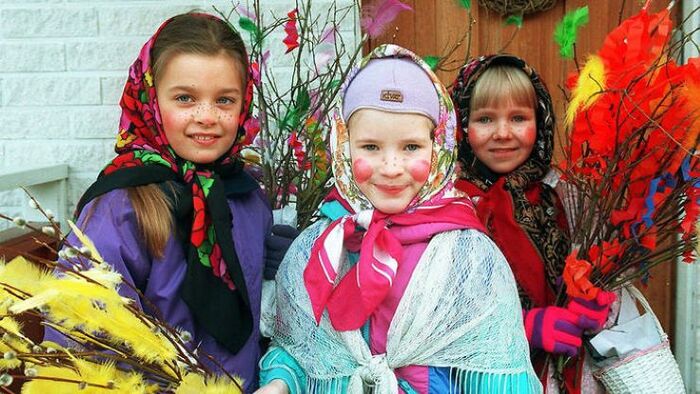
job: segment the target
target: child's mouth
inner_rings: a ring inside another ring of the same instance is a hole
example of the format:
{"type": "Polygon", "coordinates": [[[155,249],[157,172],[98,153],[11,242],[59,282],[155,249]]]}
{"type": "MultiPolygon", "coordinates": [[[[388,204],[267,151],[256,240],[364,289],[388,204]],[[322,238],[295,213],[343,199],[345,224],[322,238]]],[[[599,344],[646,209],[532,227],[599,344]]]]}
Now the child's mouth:
{"type": "Polygon", "coordinates": [[[206,146],[214,144],[217,140],[219,138],[213,135],[193,135],[189,138],[192,138],[197,144],[206,146]]]}
{"type": "Polygon", "coordinates": [[[514,153],[519,149],[515,148],[496,148],[490,150],[491,153],[496,156],[508,156],[514,153]]]}
{"type": "Polygon", "coordinates": [[[377,188],[384,193],[392,195],[400,194],[405,188],[405,186],[380,185],[376,185],[377,188]]]}

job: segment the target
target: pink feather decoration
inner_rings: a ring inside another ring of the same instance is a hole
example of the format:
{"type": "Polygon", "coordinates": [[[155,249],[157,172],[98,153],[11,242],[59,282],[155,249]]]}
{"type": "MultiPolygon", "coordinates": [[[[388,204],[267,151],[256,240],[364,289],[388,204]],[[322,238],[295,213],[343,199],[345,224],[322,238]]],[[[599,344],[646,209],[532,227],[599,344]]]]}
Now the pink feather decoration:
{"type": "Polygon", "coordinates": [[[235,8],[236,12],[256,22],[257,18],[257,17],[254,12],[251,11],[247,8],[239,4],[235,8]]]}
{"type": "Polygon", "coordinates": [[[362,13],[361,24],[362,29],[372,38],[379,36],[396,17],[400,12],[413,9],[409,5],[405,4],[398,0],[378,0],[378,2],[365,6],[362,13]]]}

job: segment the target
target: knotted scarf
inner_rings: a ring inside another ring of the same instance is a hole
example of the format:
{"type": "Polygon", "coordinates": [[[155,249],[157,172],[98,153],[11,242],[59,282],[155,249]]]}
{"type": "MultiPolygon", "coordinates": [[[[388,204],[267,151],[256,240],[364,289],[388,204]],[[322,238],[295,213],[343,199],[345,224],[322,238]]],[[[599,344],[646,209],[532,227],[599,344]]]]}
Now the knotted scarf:
{"type": "MultiPolygon", "coordinates": [[[[391,226],[407,226],[430,223],[438,224],[443,223],[457,224],[460,229],[472,228],[482,229],[471,202],[453,188],[453,173],[456,156],[456,122],[452,103],[444,87],[426,64],[412,52],[394,45],[380,46],[361,62],[360,69],[373,58],[400,57],[413,61],[423,68],[435,87],[435,91],[424,94],[438,94],[440,109],[439,122],[434,131],[430,172],[427,181],[407,208],[401,213],[389,215],[373,209],[371,203],[362,193],[352,176],[349,137],[345,121],[342,115],[342,98],[338,102],[332,115],[331,148],[336,186],[327,200],[338,200],[351,213],[332,222],[314,243],[309,261],[304,272],[304,282],[310,298],[314,315],[318,324],[324,310],[328,310],[330,322],[337,331],[353,330],[362,326],[371,314],[387,295],[403,256],[401,242],[387,229],[391,226]],[[344,249],[351,249],[356,240],[358,231],[363,233],[359,249],[359,261],[336,283],[344,249]]],[[[359,70],[355,70],[343,85],[341,98],[359,70]]]]}

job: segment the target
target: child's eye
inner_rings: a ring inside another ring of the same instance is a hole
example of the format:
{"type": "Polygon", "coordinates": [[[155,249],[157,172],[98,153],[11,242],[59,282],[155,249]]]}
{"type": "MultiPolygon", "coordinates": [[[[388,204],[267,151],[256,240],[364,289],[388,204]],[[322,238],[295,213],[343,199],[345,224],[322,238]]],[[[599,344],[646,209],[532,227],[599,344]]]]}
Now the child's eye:
{"type": "Polygon", "coordinates": [[[230,104],[234,104],[236,101],[235,99],[227,97],[222,97],[218,99],[217,100],[217,104],[222,104],[226,105],[230,104]]]}
{"type": "Polygon", "coordinates": [[[417,150],[421,148],[421,146],[417,144],[407,144],[405,148],[407,151],[411,151],[412,152],[417,150]]]}
{"type": "Polygon", "coordinates": [[[526,117],[522,115],[517,115],[513,116],[513,121],[516,122],[522,122],[526,121],[526,117]]]}
{"type": "Polygon", "coordinates": [[[175,100],[182,103],[189,103],[193,101],[193,98],[189,95],[179,95],[175,97],[175,100]]]}
{"type": "Polygon", "coordinates": [[[368,151],[375,151],[379,149],[377,145],[373,144],[364,144],[366,145],[362,145],[361,148],[368,151]]]}
{"type": "Polygon", "coordinates": [[[490,117],[486,116],[481,116],[476,119],[476,120],[478,123],[487,124],[491,122],[492,121],[490,117]]]}

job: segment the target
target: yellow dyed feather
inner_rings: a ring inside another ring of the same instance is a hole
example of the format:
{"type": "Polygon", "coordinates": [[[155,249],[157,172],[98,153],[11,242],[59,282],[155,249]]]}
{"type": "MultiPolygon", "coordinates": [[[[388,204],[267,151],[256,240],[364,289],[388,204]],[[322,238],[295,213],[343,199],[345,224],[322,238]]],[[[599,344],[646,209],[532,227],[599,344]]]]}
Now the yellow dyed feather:
{"type": "Polygon", "coordinates": [[[577,112],[581,109],[585,110],[595,102],[598,96],[597,93],[605,89],[606,80],[605,77],[605,67],[601,58],[595,55],[591,55],[579,75],[576,85],[572,91],[572,97],[566,112],[565,123],[567,126],[572,124],[577,112]]]}
{"type": "Polygon", "coordinates": [[[108,264],[105,264],[92,268],[86,271],[82,271],[81,274],[101,284],[106,287],[113,289],[116,289],[117,286],[122,283],[122,276],[117,272],[108,264]]]}
{"type": "Polygon", "coordinates": [[[59,296],[60,292],[54,289],[49,289],[34,296],[22,301],[18,301],[8,308],[8,311],[13,314],[18,314],[26,311],[32,309],[40,307],[48,304],[59,296]]]}
{"type": "MultiPolygon", "coordinates": [[[[11,358],[5,358],[4,355],[11,353],[17,354],[18,353],[24,353],[28,352],[30,348],[30,344],[25,336],[19,336],[6,333],[0,336],[0,371],[3,371],[19,367],[23,363],[16,356],[11,358]]],[[[10,318],[5,318],[2,320],[9,319],[10,318]]]]}
{"type": "MultiPolygon", "coordinates": [[[[185,376],[176,390],[175,394],[232,394],[243,393],[228,377],[222,376],[212,376],[206,379],[201,375],[190,373],[185,376]]],[[[238,383],[238,384],[242,386],[243,382],[240,377],[234,376],[238,383]]]]}
{"type": "Polygon", "coordinates": [[[21,362],[18,358],[10,359],[12,360],[7,360],[3,358],[0,358],[0,371],[5,371],[17,368],[21,366],[22,364],[22,360],[21,362]]]}
{"type": "Polygon", "coordinates": [[[23,352],[29,352],[30,348],[34,343],[21,332],[22,325],[14,319],[8,316],[7,316],[0,319],[0,339],[0,354],[3,354],[8,351],[23,352]]]}
{"type": "Polygon", "coordinates": [[[0,264],[0,299],[4,300],[10,298],[16,299],[16,297],[12,296],[4,290],[2,283],[8,284],[29,294],[35,294],[45,287],[46,280],[52,278],[52,275],[35,264],[25,259],[24,257],[19,256],[7,263],[0,264]]]}
{"type": "Polygon", "coordinates": [[[116,290],[73,278],[57,279],[53,289],[62,294],[47,303],[53,321],[62,321],[62,326],[70,330],[80,327],[87,332],[99,331],[107,335],[113,343],[125,343],[133,349],[135,355],[146,362],[155,362],[161,364],[173,362],[177,356],[177,351],[171,342],[161,334],[154,332],[151,326],[146,324],[130,310],[126,308],[129,300],[120,296],[116,290]]]}
{"type": "Polygon", "coordinates": [[[109,312],[110,324],[104,328],[108,335],[126,343],[133,349],[134,354],[145,361],[157,363],[161,365],[174,363],[177,357],[177,351],[174,345],[160,332],[154,332],[153,328],[145,324],[130,312],[124,308],[109,312]]]}
{"type": "Polygon", "coordinates": [[[70,331],[78,327],[87,332],[101,332],[107,334],[113,343],[125,343],[133,349],[135,355],[144,361],[162,364],[173,362],[177,356],[177,351],[171,342],[161,334],[156,332],[126,307],[130,300],[121,296],[114,288],[110,288],[75,277],[67,277],[57,278],[51,277],[44,282],[47,289],[26,300],[17,302],[9,308],[11,312],[18,313],[46,305],[52,321],[62,321],[62,327],[70,331]]]}
{"type": "Polygon", "coordinates": [[[49,377],[65,379],[112,387],[110,388],[97,387],[88,385],[81,389],[78,383],[59,382],[48,380],[31,380],[23,385],[22,394],[43,394],[47,393],[58,394],[72,394],[78,392],[87,394],[100,393],[154,393],[158,389],[152,385],[147,385],[142,377],[135,373],[125,373],[118,370],[110,363],[100,364],[74,358],[74,366],[53,367],[35,366],[38,377],[49,377]]]}
{"type": "Polygon", "coordinates": [[[71,221],[69,220],[67,221],[73,232],[84,246],[87,247],[91,254],[91,257],[100,262],[100,263],[104,262],[104,261],[91,240],[71,221]]]}
{"type": "Polygon", "coordinates": [[[23,325],[11,317],[3,317],[0,321],[0,329],[5,332],[18,336],[23,336],[21,330],[23,325]]]}

